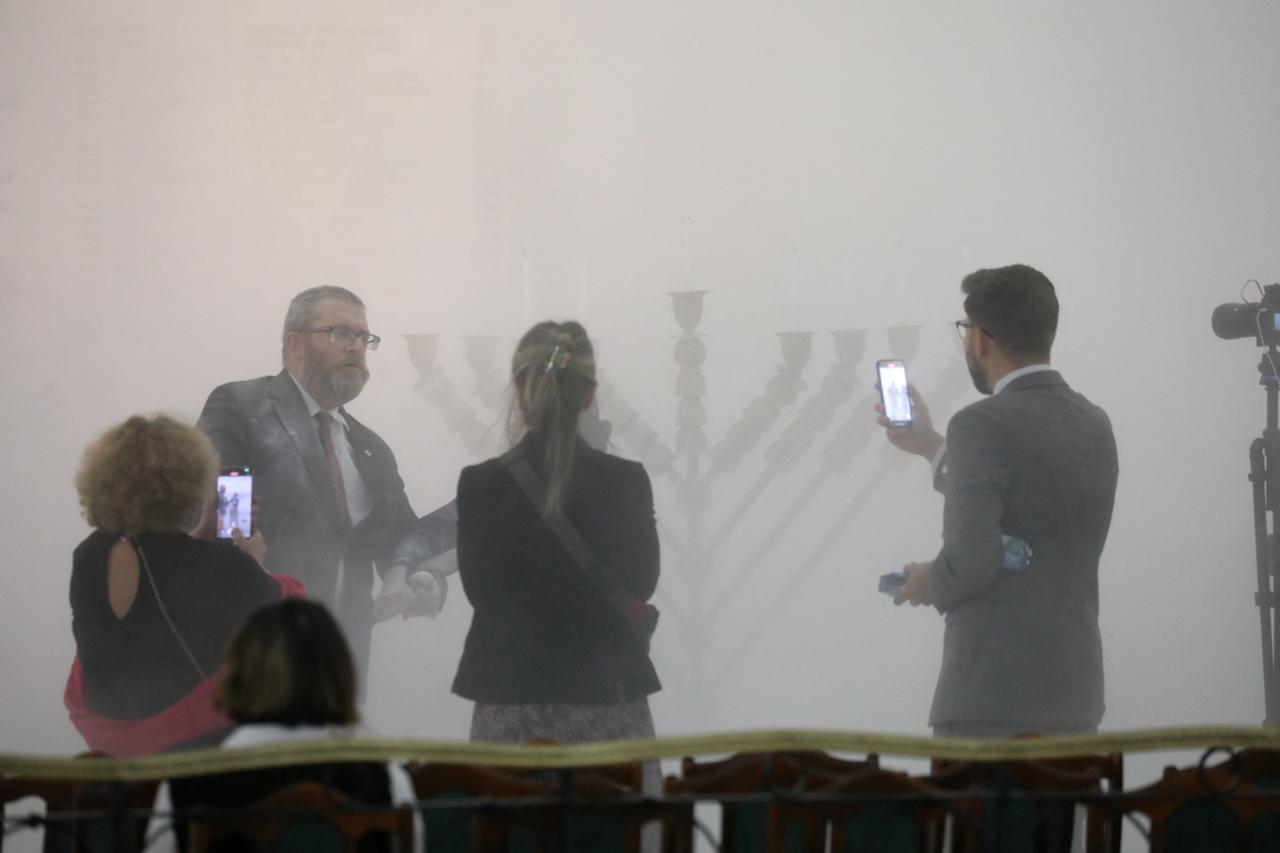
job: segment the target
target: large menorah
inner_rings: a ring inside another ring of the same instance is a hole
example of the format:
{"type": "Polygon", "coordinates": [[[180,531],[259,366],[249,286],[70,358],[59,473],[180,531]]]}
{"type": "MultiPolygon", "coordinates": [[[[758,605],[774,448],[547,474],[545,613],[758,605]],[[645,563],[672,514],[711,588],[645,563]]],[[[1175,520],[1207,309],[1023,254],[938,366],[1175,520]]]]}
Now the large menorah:
{"type": "MultiPolygon", "coordinates": [[[[681,332],[674,343],[676,412],[674,436],[669,444],[601,371],[597,396],[601,415],[612,424],[612,441],[644,464],[653,478],[669,482],[675,501],[658,499],[658,525],[664,553],[664,572],[658,602],[664,615],[659,650],[675,642],[682,658],[681,674],[702,693],[712,691],[741,668],[788,603],[808,584],[890,474],[906,463],[904,455],[880,443],[871,473],[860,478],[851,500],[822,510],[829,521],[824,534],[810,541],[789,570],[787,588],[751,619],[734,619],[734,614],[756,605],[746,593],[781,545],[798,552],[790,530],[829,483],[847,481],[847,473],[878,430],[872,409],[877,398],[871,367],[862,365],[869,330],[830,331],[832,361],[812,392],[803,378],[813,353],[815,332],[779,332],[780,359],[775,373],[713,446],[707,435],[705,360],[707,342],[698,333],[706,290],[671,293],[673,313],[681,332]],[[763,467],[746,488],[730,494],[723,486],[749,459],[763,461],[763,467]],[[788,501],[782,511],[771,512],[762,524],[747,525],[761,497],[771,493],[788,501]],[[730,542],[753,542],[746,557],[732,563],[720,558],[730,542]],[[751,624],[750,632],[725,638],[712,636],[714,625],[751,624]],[[718,518],[712,511],[719,490],[732,508],[718,518]],[[781,488],[808,467],[801,488],[781,488]]],[[[499,427],[509,378],[496,367],[499,335],[462,337],[463,353],[474,379],[463,395],[437,362],[439,335],[408,335],[409,354],[419,377],[416,389],[442,416],[446,427],[476,456],[495,455],[504,449],[505,431],[499,427]]],[[[968,386],[964,362],[953,355],[929,392],[935,407],[947,409],[968,386]]],[[[922,326],[895,326],[886,330],[888,353],[911,364],[920,352],[922,326]]]]}

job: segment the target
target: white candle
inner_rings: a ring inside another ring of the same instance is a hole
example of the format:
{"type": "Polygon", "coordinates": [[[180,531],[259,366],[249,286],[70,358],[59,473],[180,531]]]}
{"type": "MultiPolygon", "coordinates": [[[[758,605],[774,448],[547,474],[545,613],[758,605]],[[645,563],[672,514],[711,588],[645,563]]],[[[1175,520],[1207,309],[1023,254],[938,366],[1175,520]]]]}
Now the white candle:
{"type": "Polygon", "coordinates": [[[691,270],[691,259],[692,223],[692,216],[688,215],[686,218],[684,238],[685,272],[686,279],[690,278],[691,270]]]}
{"type": "Polygon", "coordinates": [[[793,249],[787,293],[788,297],[786,313],[787,331],[799,330],[799,282],[800,276],[798,250],[793,249]]]}
{"type": "Polygon", "coordinates": [[[523,322],[525,329],[529,328],[533,322],[531,281],[530,280],[530,262],[526,257],[522,262],[522,274],[523,322]]]}

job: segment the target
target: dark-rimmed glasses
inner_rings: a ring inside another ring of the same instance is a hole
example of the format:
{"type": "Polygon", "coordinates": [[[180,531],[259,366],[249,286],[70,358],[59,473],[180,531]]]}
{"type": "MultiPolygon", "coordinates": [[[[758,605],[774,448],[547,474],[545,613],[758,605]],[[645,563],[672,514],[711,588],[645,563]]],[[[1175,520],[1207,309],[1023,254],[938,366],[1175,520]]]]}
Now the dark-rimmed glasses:
{"type": "Polygon", "coordinates": [[[358,332],[345,326],[331,326],[296,330],[303,333],[328,333],[332,342],[340,345],[345,348],[358,340],[368,351],[376,351],[382,338],[365,331],[358,332]]]}
{"type": "Polygon", "coordinates": [[[984,333],[989,337],[994,338],[995,336],[985,329],[977,324],[967,320],[957,320],[954,323],[958,336],[963,340],[968,329],[976,329],[984,333]]]}

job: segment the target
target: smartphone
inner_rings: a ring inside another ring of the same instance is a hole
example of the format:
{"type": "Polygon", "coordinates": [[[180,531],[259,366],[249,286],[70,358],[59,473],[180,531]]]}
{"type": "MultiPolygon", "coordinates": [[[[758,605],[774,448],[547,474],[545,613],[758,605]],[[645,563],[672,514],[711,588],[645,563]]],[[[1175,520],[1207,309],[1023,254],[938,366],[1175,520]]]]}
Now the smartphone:
{"type": "Polygon", "coordinates": [[[906,572],[896,572],[880,575],[878,585],[878,591],[894,597],[896,597],[905,585],[907,578],[906,572]]]}
{"type": "Polygon", "coordinates": [[[217,478],[216,487],[216,508],[217,512],[216,533],[217,538],[229,539],[232,535],[232,530],[238,528],[245,537],[251,536],[253,531],[252,516],[253,484],[252,468],[247,467],[222,469],[217,478]]]}
{"type": "Polygon", "coordinates": [[[883,359],[876,362],[878,382],[885,417],[892,426],[909,426],[912,422],[912,416],[905,364],[901,360],[891,359],[883,359]]]}

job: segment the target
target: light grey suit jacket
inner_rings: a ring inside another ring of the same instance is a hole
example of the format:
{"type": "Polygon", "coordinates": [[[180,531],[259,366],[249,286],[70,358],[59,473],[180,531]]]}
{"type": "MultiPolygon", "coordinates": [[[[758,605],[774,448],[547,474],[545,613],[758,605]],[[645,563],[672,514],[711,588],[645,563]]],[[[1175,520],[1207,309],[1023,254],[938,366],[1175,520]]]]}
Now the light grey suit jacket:
{"type": "Polygon", "coordinates": [[[943,544],[929,575],[929,594],[945,620],[943,659],[930,716],[930,725],[972,722],[1002,723],[1030,731],[1095,728],[1104,712],[1102,648],[1098,624],[1098,564],[1111,521],[1118,472],[1115,439],[1107,413],[1070,388],[1055,370],[1019,376],[998,394],[968,406],[953,417],[947,427],[946,452],[936,485],[945,496],[943,544]],[[1024,539],[1034,552],[1029,566],[1022,570],[1001,569],[1001,533],[1024,539]]]}

